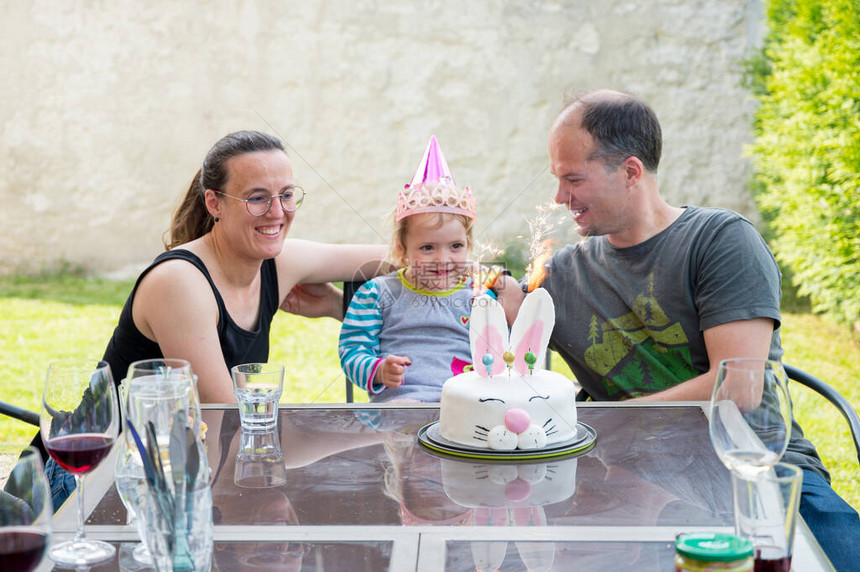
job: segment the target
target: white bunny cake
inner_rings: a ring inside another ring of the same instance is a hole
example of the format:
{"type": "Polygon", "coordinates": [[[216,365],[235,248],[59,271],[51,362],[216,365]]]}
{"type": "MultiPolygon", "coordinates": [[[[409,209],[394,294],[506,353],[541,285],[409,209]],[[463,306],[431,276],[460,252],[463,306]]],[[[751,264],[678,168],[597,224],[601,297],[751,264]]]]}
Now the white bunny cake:
{"type": "Polygon", "coordinates": [[[540,449],[562,445],[576,437],[577,416],[574,384],[559,373],[534,367],[544,362],[548,341],[554,325],[555,314],[552,299],[544,289],[536,289],[525,298],[509,335],[503,309],[497,301],[485,295],[474,299],[470,322],[470,338],[474,370],[448,379],[443,385],[440,409],[439,434],[446,440],[473,448],[506,451],[521,449],[540,449]]]}

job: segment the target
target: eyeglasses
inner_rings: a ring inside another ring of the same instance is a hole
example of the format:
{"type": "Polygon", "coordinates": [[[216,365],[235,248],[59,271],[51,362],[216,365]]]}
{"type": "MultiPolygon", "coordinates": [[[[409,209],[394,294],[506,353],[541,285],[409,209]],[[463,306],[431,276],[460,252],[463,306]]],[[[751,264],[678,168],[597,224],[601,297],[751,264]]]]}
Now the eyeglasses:
{"type": "Polygon", "coordinates": [[[254,216],[263,216],[269,212],[274,199],[279,198],[283,211],[292,212],[297,210],[303,202],[305,195],[304,189],[295,185],[288,190],[278,195],[271,195],[264,191],[257,191],[253,193],[246,199],[233,196],[216,189],[212,189],[214,192],[230,198],[244,202],[249,213],[254,216]]]}

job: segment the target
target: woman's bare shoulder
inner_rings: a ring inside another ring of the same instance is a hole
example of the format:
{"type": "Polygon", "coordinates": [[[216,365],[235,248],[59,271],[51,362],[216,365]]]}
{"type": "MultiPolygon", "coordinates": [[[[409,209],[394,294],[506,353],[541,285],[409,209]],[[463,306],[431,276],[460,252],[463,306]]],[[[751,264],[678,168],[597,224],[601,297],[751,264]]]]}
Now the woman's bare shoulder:
{"type": "Polygon", "coordinates": [[[158,264],[141,280],[134,298],[132,313],[136,327],[149,338],[159,341],[158,330],[166,324],[174,324],[180,322],[184,325],[191,326],[199,322],[204,324],[217,323],[218,317],[217,302],[211,287],[203,273],[189,261],[181,259],[171,259],[158,264]]]}
{"type": "Polygon", "coordinates": [[[201,269],[188,260],[178,258],[166,260],[150,270],[148,274],[140,281],[135,299],[135,306],[148,306],[153,302],[162,305],[168,304],[194,306],[215,304],[215,300],[212,287],[201,269]]]}

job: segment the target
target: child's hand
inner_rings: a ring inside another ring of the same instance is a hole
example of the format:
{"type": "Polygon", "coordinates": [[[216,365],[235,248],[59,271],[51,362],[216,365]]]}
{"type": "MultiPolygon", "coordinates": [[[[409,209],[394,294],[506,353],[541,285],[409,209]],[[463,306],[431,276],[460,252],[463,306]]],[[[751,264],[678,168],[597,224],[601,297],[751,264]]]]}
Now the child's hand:
{"type": "Polygon", "coordinates": [[[390,355],[385,357],[381,365],[378,367],[374,377],[376,383],[382,383],[385,387],[396,388],[403,384],[405,375],[406,367],[411,365],[411,361],[408,357],[390,355]]]}

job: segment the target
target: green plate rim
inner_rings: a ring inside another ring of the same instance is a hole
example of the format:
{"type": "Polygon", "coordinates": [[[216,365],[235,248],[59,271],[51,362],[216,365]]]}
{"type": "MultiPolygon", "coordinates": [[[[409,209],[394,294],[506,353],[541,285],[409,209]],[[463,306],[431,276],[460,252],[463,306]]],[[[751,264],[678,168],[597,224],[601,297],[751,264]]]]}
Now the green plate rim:
{"type": "Polygon", "coordinates": [[[590,426],[581,422],[576,423],[585,429],[589,436],[584,441],[568,447],[562,447],[549,451],[530,453],[519,452],[515,454],[507,452],[478,449],[470,450],[451,449],[432,442],[425,436],[428,429],[439,422],[434,421],[421,428],[418,433],[418,440],[421,445],[435,452],[450,456],[473,459],[502,460],[510,462],[536,460],[565,456],[570,456],[585,453],[596,445],[596,431],[590,426]]]}

